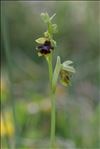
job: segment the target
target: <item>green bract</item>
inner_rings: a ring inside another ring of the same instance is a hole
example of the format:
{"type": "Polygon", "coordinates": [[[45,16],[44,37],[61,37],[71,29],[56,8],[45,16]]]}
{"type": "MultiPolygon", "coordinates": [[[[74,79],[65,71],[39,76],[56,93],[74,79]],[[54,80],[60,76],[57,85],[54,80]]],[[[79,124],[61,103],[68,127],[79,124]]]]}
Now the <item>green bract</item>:
{"type": "Polygon", "coordinates": [[[56,47],[56,41],[52,39],[51,38],[51,42],[54,47],[56,47]]]}
{"type": "Polygon", "coordinates": [[[41,13],[41,17],[45,23],[51,22],[50,21],[50,19],[48,13],[47,12],[45,13],[41,13]]]}
{"type": "Polygon", "coordinates": [[[41,16],[44,22],[48,25],[48,29],[45,34],[46,36],[50,37],[52,34],[57,32],[58,31],[57,26],[57,24],[54,24],[51,22],[53,18],[54,18],[56,14],[53,14],[50,18],[47,12],[45,13],[41,13],[41,16]]]}
{"type": "Polygon", "coordinates": [[[56,13],[54,14],[50,17],[50,21],[51,20],[55,17],[56,13]]]}
{"type": "Polygon", "coordinates": [[[52,32],[55,33],[58,31],[57,26],[57,24],[52,24],[52,32]]]}
{"type": "Polygon", "coordinates": [[[56,65],[54,70],[52,82],[53,91],[55,91],[57,83],[57,82],[61,68],[61,64],[60,57],[58,55],[56,65]]]}

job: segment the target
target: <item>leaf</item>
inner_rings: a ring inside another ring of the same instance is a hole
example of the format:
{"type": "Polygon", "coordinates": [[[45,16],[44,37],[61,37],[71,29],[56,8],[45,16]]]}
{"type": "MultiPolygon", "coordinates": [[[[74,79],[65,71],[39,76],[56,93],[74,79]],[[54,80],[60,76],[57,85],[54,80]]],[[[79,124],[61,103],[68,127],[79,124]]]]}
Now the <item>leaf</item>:
{"type": "Polygon", "coordinates": [[[42,37],[35,40],[35,41],[40,44],[44,44],[44,43],[46,40],[46,38],[42,37]]]}
{"type": "Polygon", "coordinates": [[[52,82],[52,86],[54,93],[55,91],[58,78],[61,68],[61,64],[60,57],[58,55],[56,65],[54,70],[52,82]]]}

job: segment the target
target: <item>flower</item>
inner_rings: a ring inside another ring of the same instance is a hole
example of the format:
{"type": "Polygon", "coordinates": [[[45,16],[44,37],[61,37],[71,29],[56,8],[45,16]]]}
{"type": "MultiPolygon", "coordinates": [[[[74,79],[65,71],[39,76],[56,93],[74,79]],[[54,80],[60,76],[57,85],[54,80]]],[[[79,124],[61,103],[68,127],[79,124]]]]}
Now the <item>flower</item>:
{"type": "Polygon", "coordinates": [[[13,136],[14,132],[14,127],[13,122],[11,117],[11,113],[6,112],[5,115],[5,120],[3,116],[1,116],[1,122],[0,120],[1,126],[0,135],[3,136],[5,136],[6,135],[10,137],[13,136]]]}
{"type": "Polygon", "coordinates": [[[52,23],[52,20],[56,14],[54,14],[50,17],[47,12],[45,13],[41,13],[41,17],[44,22],[44,24],[45,22],[47,26],[47,30],[43,33],[44,35],[44,37],[41,37],[35,40],[38,44],[40,44],[36,49],[38,53],[39,56],[50,54],[52,51],[52,49],[53,51],[55,46],[56,48],[56,42],[53,38],[53,34],[57,33],[58,29],[57,31],[57,25],[52,23]]]}
{"type": "Polygon", "coordinates": [[[70,78],[73,72],[74,74],[75,72],[75,70],[73,66],[71,66],[69,65],[73,63],[73,62],[69,60],[62,63],[61,64],[60,56],[57,56],[57,60],[56,65],[54,70],[52,82],[53,92],[55,92],[58,78],[60,74],[60,83],[61,81],[62,85],[67,86],[70,84],[70,78]]]}
{"type": "Polygon", "coordinates": [[[60,80],[63,85],[66,86],[70,84],[70,78],[73,72],[74,74],[75,72],[75,70],[73,66],[71,66],[69,65],[73,63],[73,62],[69,60],[67,61],[65,61],[62,65],[61,63],[60,77],[61,79],[60,80]]]}
{"type": "Polygon", "coordinates": [[[45,40],[45,42],[44,43],[39,45],[36,49],[37,49],[39,55],[42,56],[40,55],[45,55],[51,53],[52,50],[54,50],[54,47],[52,46],[50,41],[49,40],[45,40]]]}
{"type": "Polygon", "coordinates": [[[68,71],[62,70],[61,69],[60,74],[61,80],[60,80],[63,85],[65,86],[69,85],[70,81],[70,73],[68,71]]]}

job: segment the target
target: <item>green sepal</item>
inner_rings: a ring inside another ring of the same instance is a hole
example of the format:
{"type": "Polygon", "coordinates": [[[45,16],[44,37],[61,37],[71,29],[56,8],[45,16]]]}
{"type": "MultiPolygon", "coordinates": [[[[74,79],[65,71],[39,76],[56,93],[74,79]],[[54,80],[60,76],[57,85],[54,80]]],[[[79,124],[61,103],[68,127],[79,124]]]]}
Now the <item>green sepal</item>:
{"type": "Polygon", "coordinates": [[[47,12],[45,13],[41,13],[41,17],[45,23],[50,23],[53,18],[54,18],[56,14],[57,13],[53,14],[50,18],[47,12]]]}
{"type": "Polygon", "coordinates": [[[44,44],[44,43],[46,40],[46,38],[42,37],[39,38],[35,40],[35,41],[40,44],[44,44]]]}
{"type": "Polygon", "coordinates": [[[73,63],[73,62],[69,60],[67,61],[65,61],[62,65],[62,69],[69,72],[74,73],[75,73],[75,70],[73,66],[71,66],[69,65],[73,63]]]}
{"type": "Polygon", "coordinates": [[[52,24],[51,21],[48,25],[48,31],[50,35],[51,35],[58,32],[57,25],[56,24],[52,24]]]}
{"type": "Polygon", "coordinates": [[[56,86],[58,78],[61,68],[61,61],[59,56],[57,56],[57,60],[56,64],[53,75],[52,82],[52,86],[54,93],[56,89],[56,86]]]}
{"type": "Polygon", "coordinates": [[[39,51],[38,54],[39,57],[43,55],[43,53],[42,55],[39,51]]]}

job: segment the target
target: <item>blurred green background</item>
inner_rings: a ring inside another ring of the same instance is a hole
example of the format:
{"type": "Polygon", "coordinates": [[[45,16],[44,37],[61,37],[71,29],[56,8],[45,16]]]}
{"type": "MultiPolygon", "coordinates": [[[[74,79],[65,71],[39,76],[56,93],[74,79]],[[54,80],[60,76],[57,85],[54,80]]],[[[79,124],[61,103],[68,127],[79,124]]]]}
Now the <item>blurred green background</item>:
{"type": "Polygon", "coordinates": [[[35,49],[36,47],[35,39],[41,36],[46,29],[45,25],[40,17],[40,12],[48,12],[50,16],[56,13],[56,17],[52,21],[58,25],[58,33],[53,37],[57,42],[57,47],[54,54],[54,64],[55,64],[57,55],[61,56],[62,61],[69,60],[74,61],[74,66],[76,69],[76,73],[72,78],[71,86],[67,88],[64,87],[58,83],[56,94],[56,141],[59,149],[100,149],[100,98],[99,94],[100,76],[99,64],[100,54],[100,15],[100,2],[86,1],[36,1],[1,1],[1,51],[2,57],[1,62],[1,129],[2,149],[14,149],[16,143],[18,149],[48,149],[50,130],[50,116],[51,108],[49,94],[48,71],[47,65],[45,59],[42,57],[38,57],[35,49]]]}

